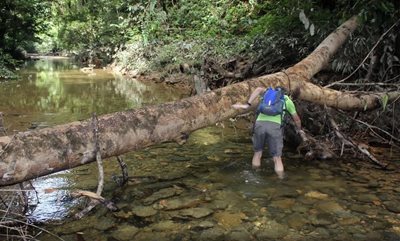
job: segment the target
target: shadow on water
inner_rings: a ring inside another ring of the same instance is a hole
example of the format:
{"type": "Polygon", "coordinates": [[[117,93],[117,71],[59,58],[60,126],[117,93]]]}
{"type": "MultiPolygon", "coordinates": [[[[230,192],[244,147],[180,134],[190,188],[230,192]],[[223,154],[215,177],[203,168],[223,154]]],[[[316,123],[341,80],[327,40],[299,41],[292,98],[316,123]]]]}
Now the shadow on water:
{"type": "MultiPolygon", "coordinates": [[[[43,222],[44,227],[66,240],[260,240],[400,240],[400,199],[399,176],[397,172],[383,171],[364,163],[350,162],[345,159],[326,161],[306,161],[299,155],[286,150],[284,156],[286,178],[282,180],[274,174],[272,159],[263,157],[261,170],[256,171],[251,168],[252,149],[248,130],[232,128],[232,123],[228,121],[222,124],[202,129],[191,134],[187,143],[181,146],[175,143],[167,143],[127,154],[123,157],[128,166],[130,180],[126,186],[120,187],[112,181],[114,176],[120,175],[120,168],[115,158],[104,161],[105,177],[104,197],[115,202],[119,208],[119,212],[111,212],[100,206],[81,220],[70,219],[71,215],[81,209],[87,203],[82,199],[72,199],[69,194],[76,189],[95,191],[97,184],[97,167],[94,163],[37,179],[33,183],[38,193],[39,203],[34,193],[30,195],[32,204],[29,215],[31,220],[43,222]]],[[[43,61],[23,71],[23,78],[17,82],[1,83],[0,108],[5,114],[9,130],[23,130],[31,127],[33,122],[52,126],[58,124],[90,117],[92,112],[102,114],[180,98],[173,89],[118,77],[104,71],[96,71],[96,75],[88,76],[82,73],[68,61],[60,65],[43,61]]],[[[37,238],[44,241],[59,240],[50,235],[43,233],[37,238]]]]}

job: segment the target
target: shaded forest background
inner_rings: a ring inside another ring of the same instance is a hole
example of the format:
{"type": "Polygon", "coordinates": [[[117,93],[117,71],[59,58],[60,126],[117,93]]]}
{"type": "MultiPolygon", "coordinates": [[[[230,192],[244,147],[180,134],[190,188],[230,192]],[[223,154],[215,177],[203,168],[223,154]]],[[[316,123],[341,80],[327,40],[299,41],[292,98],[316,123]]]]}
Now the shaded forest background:
{"type": "MultiPolygon", "coordinates": [[[[0,80],[16,78],[15,72],[29,53],[74,56],[84,66],[92,65],[98,67],[110,65],[122,72],[132,76],[155,75],[155,80],[176,84],[180,83],[189,84],[192,94],[221,87],[245,79],[278,71],[294,64],[306,56],[334,29],[353,15],[358,15],[361,22],[360,26],[327,67],[311,81],[321,86],[329,85],[333,88],[345,91],[398,91],[400,74],[400,2],[396,0],[378,0],[328,1],[324,0],[306,1],[285,0],[281,1],[233,1],[229,0],[207,1],[152,0],[148,1],[104,0],[59,0],[53,1],[31,0],[5,0],[0,2],[0,80]],[[347,77],[346,82],[340,81],[347,77]]],[[[345,113],[337,113],[336,118],[341,116],[348,121],[341,120],[342,128],[365,134],[365,128],[376,131],[377,141],[390,144],[399,143],[400,130],[397,126],[398,105],[393,104],[373,113],[352,113],[352,119],[345,113]]],[[[302,108],[304,122],[309,121],[307,128],[317,135],[327,134],[327,128],[324,110],[317,106],[308,105],[302,108]]]]}
{"type": "Polygon", "coordinates": [[[29,0],[5,0],[0,3],[1,16],[0,21],[0,76],[11,77],[11,73],[27,52],[31,53],[75,55],[84,61],[92,60],[97,65],[105,65],[114,61],[125,69],[142,73],[153,70],[169,70],[180,64],[195,66],[202,65],[205,59],[212,58],[217,63],[240,55],[249,59],[255,64],[260,62],[269,64],[254,74],[271,71],[293,64],[306,55],[328,34],[342,22],[353,15],[359,15],[363,23],[342,52],[333,62],[330,71],[341,74],[348,74],[358,66],[377,42],[377,46],[354,78],[364,78],[370,70],[372,59],[376,59],[370,78],[380,82],[393,78],[399,73],[400,38],[398,24],[380,40],[382,34],[391,27],[399,18],[400,3],[395,0],[374,1],[368,0],[346,1],[337,0],[297,1],[292,0],[278,1],[230,1],[226,0],[212,1],[202,1],[154,0],[146,1],[106,0],[63,0],[51,1],[29,0]]]}

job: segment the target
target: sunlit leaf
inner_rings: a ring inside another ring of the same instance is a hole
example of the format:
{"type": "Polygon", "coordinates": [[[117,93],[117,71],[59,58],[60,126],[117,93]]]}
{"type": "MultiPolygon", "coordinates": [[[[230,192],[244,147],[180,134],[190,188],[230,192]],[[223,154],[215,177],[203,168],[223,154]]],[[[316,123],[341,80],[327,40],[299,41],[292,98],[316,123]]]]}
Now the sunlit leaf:
{"type": "Polygon", "coordinates": [[[387,94],[383,95],[385,96],[382,96],[381,100],[382,104],[382,108],[384,112],[385,111],[388,101],[389,98],[387,94]]]}
{"type": "Polygon", "coordinates": [[[315,29],[314,24],[311,24],[310,27],[309,31],[310,29],[310,35],[313,36],[314,36],[315,32],[315,29]]]}
{"type": "Polygon", "coordinates": [[[299,14],[299,18],[302,23],[303,23],[306,30],[309,28],[310,24],[310,23],[303,10],[301,10],[299,14]]]}

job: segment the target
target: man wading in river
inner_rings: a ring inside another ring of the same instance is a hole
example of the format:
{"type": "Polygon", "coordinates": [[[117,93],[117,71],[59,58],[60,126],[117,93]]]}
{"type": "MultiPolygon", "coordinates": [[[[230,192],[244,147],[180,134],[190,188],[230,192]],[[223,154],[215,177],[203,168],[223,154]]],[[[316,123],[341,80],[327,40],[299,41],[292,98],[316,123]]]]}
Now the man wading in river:
{"type": "Polygon", "coordinates": [[[291,115],[298,130],[300,135],[304,136],[305,135],[301,128],[301,121],[296,111],[294,103],[288,96],[284,94],[284,89],[280,87],[276,88],[277,89],[271,88],[266,89],[264,88],[258,87],[250,96],[246,104],[242,104],[238,103],[231,106],[236,109],[246,109],[250,108],[254,100],[258,97],[262,97],[259,105],[257,109],[257,117],[254,125],[252,138],[254,153],[252,160],[252,166],[255,168],[259,168],[261,164],[261,158],[265,144],[268,143],[269,153],[273,158],[275,171],[280,179],[284,177],[284,168],[281,156],[282,156],[283,142],[283,133],[282,122],[284,113],[287,112],[291,115]]]}

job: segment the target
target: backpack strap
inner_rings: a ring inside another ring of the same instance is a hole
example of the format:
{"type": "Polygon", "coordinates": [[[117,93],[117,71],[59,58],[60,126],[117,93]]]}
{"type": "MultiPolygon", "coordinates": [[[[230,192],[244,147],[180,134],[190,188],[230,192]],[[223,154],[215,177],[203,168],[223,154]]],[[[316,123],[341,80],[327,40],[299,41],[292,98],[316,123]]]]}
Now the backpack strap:
{"type": "MultiPolygon", "coordinates": [[[[255,118],[253,122],[252,130],[252,134],[254,134],[255,125],[258,117],[261,112],[260,113],[258,106],[255,110],[255,118]]],[[[271,87],[267,87],[269,88],[266,88],[264,92],[263,91],[262,96],[260,102],[264,101],[263,100],[263,98],[265,94],[271,87]]]]}
{"type": "Polygon", "coordinates": [[[281,115],[281,126],[279,127],[283,128],[284,126],[284,113],[286,112],[290,114],[286,108],[286,102],[285,95],[283,92],[283,103],[284,101],[283,105],[283,109],[281,115]]]}

